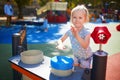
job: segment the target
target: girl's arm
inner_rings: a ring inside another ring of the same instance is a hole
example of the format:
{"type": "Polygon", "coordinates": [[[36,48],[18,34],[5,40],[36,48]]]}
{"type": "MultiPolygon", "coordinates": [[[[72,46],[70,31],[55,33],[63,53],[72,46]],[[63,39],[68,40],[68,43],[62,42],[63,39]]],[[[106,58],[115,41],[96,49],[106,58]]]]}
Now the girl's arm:
{"type": "Polygon", "coordinates": [[[61,50],[65,49],[65,45],[64,47],[63,43],[67,38],[68,36],[66,34],[62,36],[61,39],[58,40],[57,43],[58,44],[56,48],[60,49],[61,50]]]}
{"type": "Polygon", "coordinates": [[[76,38],[81,45],[84,49],[88,48],[88,47],[90,43],[90,34],[89,34],[84,38],[86,39],[83,39],[79,36],[76,37],[76,38]]]}
{"type": "Polygon", "coordinates": [[[67,38],[68,37],[65,33],[65,35],[61,37],[61,41],[64,42],[67,38]]]}
{"type": "Polygon", "coordinates": [[[90,34],[89,34],[84,38],[86,39],[81,38],[78,33],[79,33],[78,29],[74,28],[71,29],[72,33],[76,39],[84,49],[88,48],[90,41],[90,34]]]}

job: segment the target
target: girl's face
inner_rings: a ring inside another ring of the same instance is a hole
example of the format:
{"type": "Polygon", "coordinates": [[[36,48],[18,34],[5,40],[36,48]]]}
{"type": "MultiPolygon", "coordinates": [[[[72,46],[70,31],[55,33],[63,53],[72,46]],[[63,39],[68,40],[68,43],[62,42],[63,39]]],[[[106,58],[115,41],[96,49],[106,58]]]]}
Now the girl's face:
{"type": "Polygon", "coordinates": [[[86,12],[83,10],[77,10],[79,11],[74,11],[72,14],[72,21],[73,25],[77,28],[81,28],[86,21],[86,12]]]}

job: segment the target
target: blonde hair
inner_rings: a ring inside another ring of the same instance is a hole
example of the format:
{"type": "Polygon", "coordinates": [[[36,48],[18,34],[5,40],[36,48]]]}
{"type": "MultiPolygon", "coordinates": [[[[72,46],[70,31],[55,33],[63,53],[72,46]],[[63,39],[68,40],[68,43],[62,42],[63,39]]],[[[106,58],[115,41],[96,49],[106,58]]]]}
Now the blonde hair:
{"type": "Polygon", "coordinates": [[[71,14],[71,21],[72,19],[73,12],[78,11],[84,10],[86,14],[86,22],[90,21],[89,20],[89,12],[87,8],[83,5],[80,5],[76,6],[76,7],[72,9],[71,14]]]}

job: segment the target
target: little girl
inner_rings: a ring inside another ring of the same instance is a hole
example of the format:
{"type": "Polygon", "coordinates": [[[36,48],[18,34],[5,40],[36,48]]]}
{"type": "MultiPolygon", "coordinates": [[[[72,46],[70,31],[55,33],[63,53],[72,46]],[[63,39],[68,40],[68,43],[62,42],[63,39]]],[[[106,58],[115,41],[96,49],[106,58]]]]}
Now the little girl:
{"type": "Polygon", "coordinates": [[[71,29],[66,32],[65,35],[64,34],[60,40],[58,40],[58,43],[57,48],[59,49],[63,49],[65,48],[62,43],[69,37],[70,39],[71,44],[74,57],[74,66],[80,66],[82,68],[90,68],[92,57],[92,52],[90,46],[89,48],[90,38],[90,32],[84,27],[84,23],[87,23],[89,20],[89,13],[87,9],[84,5],[80,5],[76,6],[76,7],[72,9],[71,14],[71,29]]]}

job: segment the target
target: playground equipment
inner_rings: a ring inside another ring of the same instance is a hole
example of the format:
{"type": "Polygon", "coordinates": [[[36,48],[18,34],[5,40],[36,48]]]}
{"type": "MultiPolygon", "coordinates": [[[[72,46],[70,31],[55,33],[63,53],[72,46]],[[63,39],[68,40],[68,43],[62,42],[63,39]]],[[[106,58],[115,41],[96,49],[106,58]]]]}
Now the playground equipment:
{"type": "Polygon", "coordinates": [[[54,75],[63,77],[68,76],[72,74],[73,63],[73,59],[67,56],[56,56],[52,58],[51,59],[51,73],[55,74],[54,75]]]}
{"type": "MultiPolygon", "coordinates": [[[[47,13],[44,17],[46,17],[48,20],[48,22],[53,23],[63,23],[67,22],[66,12],[67,8],[67,2],[48,2],[47,4],[39,9],[37,9],[37,15],[41,15],[47,13]]],[[[43,16],[42,15],[42,17],[43,17],[43,16]]]]}
{"type": "Polygon", "coordinates": [[[54,11],[52,10],[57,11],[66,11],[67,9],[67,2],[48,2],[47,4],[39,9],[37,9],[37,15],[39,15],[43,13],[44,12],[51,10],[54,11]]]}
{"type": "Polygon", "coordinates": [[[101,26],[103,27],[95,27],[94,31],[92,32],[91,36],[96,44],[100,44],[99,47],[99,51],[98,49],[95,53],[94,51],[93,60],[93,66],[91,72],[91,80],[105,80],[106,72],[107,61],[107,57],[108,53],[102,50],[102,44],[106,44],[108,40],[111,36],[111,35],[106,26],[101,26]]]}
{"type": "Polygon", "coordinates": [[[119,31],[120,31],[120,24],[116,26],[116,30],[119,31]]]}
{"type": "Polygon", "coordinates": [[[20,31],[18,33],[14,33],[12,36],[12,55],[14,56],[19,54],[23,51],[26,51],[27,49],[27,45],[26,32],[26,25],[24,25],[20,31]]]}
{"type": "MultiPolygon", "coordinates": [[[[26,25],[24,25],[20,31],[18,33],[14,33],[12,36],[12,56],[14,56],[20,54],[22,52],[27,50],[27,45],[26,32],[26,25]]],[[[20,73],[15,70],[13,70],[13,80],[21,80],[21,76],[22,76],[20,73]]]]}

